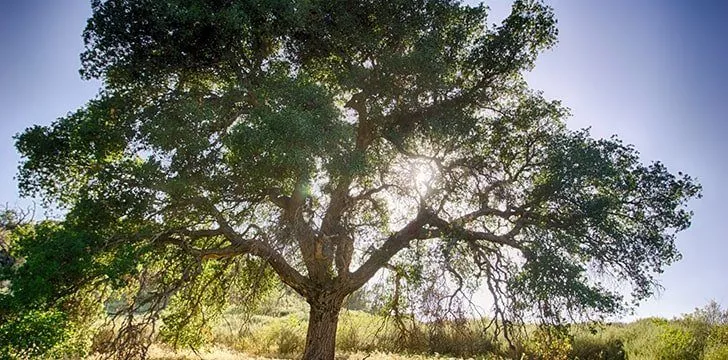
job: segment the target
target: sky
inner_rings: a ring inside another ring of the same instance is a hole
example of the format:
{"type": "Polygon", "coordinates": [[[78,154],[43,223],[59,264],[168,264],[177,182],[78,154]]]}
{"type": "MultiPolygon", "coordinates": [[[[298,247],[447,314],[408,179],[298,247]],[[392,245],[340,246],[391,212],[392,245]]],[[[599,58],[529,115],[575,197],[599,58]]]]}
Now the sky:
{"type": "MultiPolygon", "coordinates": [[[[606,137],[615,134],[638,149],[646,162],[660,160],[673,172],[683,171],[697,178],[704,188],[704,198],[689,204],[695,213],[692,227],[678,236],[677,245],[684,257],[659,277],[664,288],[658,295],[642,304],[633,317],[662,316],[667,318],[689,312],[713,299],[728,307],[728,243],[723,221],[728,221],[728,190],[725,185],[728,174],[728,120],[726,116],[728,95],[728,2],[719,1],[637,0],[585,1],[581,0],[550,0],[558,18],[559,44],[539,57],[535,70],[527,75],[531,87],[544,91],[546,98],[559,99],[573,111],[569,126],[576,129],[590,126],[593,136],[606,137]]],[[[0,170],[0,202],[13,206],[28,206],[29,200],[19,200],[15,176],[20,159],[14,147],[14,135],[35,124],[46,124],[78,108],[97,94],[100,84],[95,81],[82,81],[78,73],[80,52],[83,48],[81,33],[91,12],[88,0],[0,0],[0,170]]],[[[502,17],[510,5],[504,0],[486,2],[493,10],[492,22],[502,17]]]]}

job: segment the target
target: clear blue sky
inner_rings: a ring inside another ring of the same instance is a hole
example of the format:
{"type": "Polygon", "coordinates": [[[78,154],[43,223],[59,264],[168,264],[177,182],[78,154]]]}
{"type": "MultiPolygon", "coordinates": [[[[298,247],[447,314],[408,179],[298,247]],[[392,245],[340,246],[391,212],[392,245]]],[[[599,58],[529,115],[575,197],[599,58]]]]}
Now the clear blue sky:
{"type": "MultiPolygon", "coordinates": [[[[728,240],[724,227],[728,222],[728,191],[725,184],[728,177],[728,122],[726,116],[728,95],[728,2],[719,1],[635,0],[601,1],[551,1],[559,19],[560,41],[556,48],[542,55],[529,79],[532,87],[543,90],[547,97],[560,99],[574,111],[569,125],[575,128],[591,126],[593,135],[603,137],[616,134],[639,149],[645,161],[661,160],[674,172],[680,170],[697,177],[704,187],[704,198],[692,204],[695,214],[692,228],[678,236],[678,246],[685,257],[661,276],[665,291],[638,309],[637,316],[675,316],[703,305],[712,298],[728,306],[728,240]]],[[[14,148],[12,136],[33,124],[47,124],[82,105],[96,94],[99,84],[81,80],[78,74],[79,54],[82,49],[81,32],[90,13],[89,0],[0,0],[0,170],[0,203],[28,204],[19,200],[14,178],[19,158],[14,148]]],[[[487,3],[494,9],[494,21],[506,11],[509,2],[498,0],[487,3]]]]}

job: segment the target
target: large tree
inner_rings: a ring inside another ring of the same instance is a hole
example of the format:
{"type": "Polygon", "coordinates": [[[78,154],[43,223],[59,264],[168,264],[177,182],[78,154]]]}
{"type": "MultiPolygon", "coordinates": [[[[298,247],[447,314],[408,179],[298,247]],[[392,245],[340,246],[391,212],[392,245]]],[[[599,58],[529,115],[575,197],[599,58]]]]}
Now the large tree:
{"type": "MultiPolygon", "coordinates": [[[[674,244],[675,233],[688,227],[691,215],[684,205],[701,190],[688,175],[671,175],[661,163],[642,164],[634,148],[615,139],[592,139],[586,130],[572,131],[563,125],[568,110],[527,87],[522,74],[531,69],[538,53],[554,45],[558,29],[551,8],[537,1],[518,0],[500,25],[487,25],[488,8],[446,0],[267,0],[93,0],[93,14],[84,33],[83,76],[103,80],[102,92],[85,106],[47,126],[34,126],[16,137],[23,159],[18,178],[22,191],[68,210],[64,221],[24,234],[26,264],[16,267],[16,276],[28,276],[45,261],[55,264],[50,285],[23,292],[23,281],[11,282],[10,298],[32,292],[35,300],[22,302],[25,307],[55,306],[90,288],[135,289],[127,298],[155,315],[167,307],[162,333],[171,336],[199,323],[191,312],[220,310],[234,284],[255,288],[252,272],[272,273],[311,304],[304,359],[333,359],[338,315],[345,297],[366,284],[382,269],[395,269],[397,281],[434,280],[454,294],[481,286],[490,292],[494,320],[508,337],[511,326],[532,317],[556,324],[579,314],[611,314],[653,293],[656,274],[680,256],[674,244]],[[618,279],[618,287],[609,287],[608,278],[618,279]],[[44,260],[31,262],[35,250],[44,260]]],[[[139,328],[130,316],[121,335],[139,328]]]]}

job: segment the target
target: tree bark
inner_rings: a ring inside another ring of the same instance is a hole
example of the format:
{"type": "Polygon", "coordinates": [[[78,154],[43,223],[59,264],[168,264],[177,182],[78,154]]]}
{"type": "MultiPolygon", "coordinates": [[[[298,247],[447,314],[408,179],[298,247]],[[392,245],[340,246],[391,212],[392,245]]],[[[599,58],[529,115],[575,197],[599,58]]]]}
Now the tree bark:
{"type": "Polygon", "coordinates": [[[302,360],[333,360],[335,357],[335,345],[338,320],[343,301],[343,297],[337,296],[334,294],[325,294],[313,299],[309,299],[310,308],[310,312],[306,342],[302,360]]]}

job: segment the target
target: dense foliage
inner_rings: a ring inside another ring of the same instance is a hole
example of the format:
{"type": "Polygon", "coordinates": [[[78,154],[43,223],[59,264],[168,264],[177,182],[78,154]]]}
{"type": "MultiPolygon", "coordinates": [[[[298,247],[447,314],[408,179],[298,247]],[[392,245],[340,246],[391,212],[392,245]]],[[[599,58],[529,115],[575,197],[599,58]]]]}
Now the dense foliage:
{"type": "Polygon", "coordinates": [[[652,294],[656,274],[679,257],[673,237],[691,224],[686,202],[700,193],[700,187],[686,174],[673,175],[660,163],[642,164],[635,149],[615,139],[592,139],[586,131],[571,131],[563,123],[569,111],[528,88],[521,74],[532,67],[538,53],[555,45],[557,31],[552,10],[539,1],[517,0],[501,25],[487,26],[487,8],[446,0],[329,1],[93,0],[93,14],[84,33],[83,76],[103,80],[103,90],[84,107],[46,126],[33,126],[16,137],[23,159],[18,178],[22,192],[68,210],[62,222],[45,222],[18,232],[13,257],[24,260],[2,274],[10,287],[2,296],[0,317],[12,322],[37,312],[39,325],[50,315],[62,327],[80,324],[95,311],[74,305],[83,299],[115,304],[116,348],[121,358],[144,356],[158,319],[164,319],[160,334],[175,345],[194,345],[205,338],[199,330],[236,298],[254,299],[276,277],[304,297],[312,307],[304,359],[333,359],[338,314],[345,297],[375,277],[389,282],[393,315],[412,303],[412,292],[427,290],[426,308],[414,311],[419,317],[455,310],[475,288],[485,287],[491,295],[494,325],[511,341],[515,326],[531,318],[557,325],[576,316],[612,314],[652,294]],[[617,278],[632,294],[609,287],[608,278],[617,278]]]}

